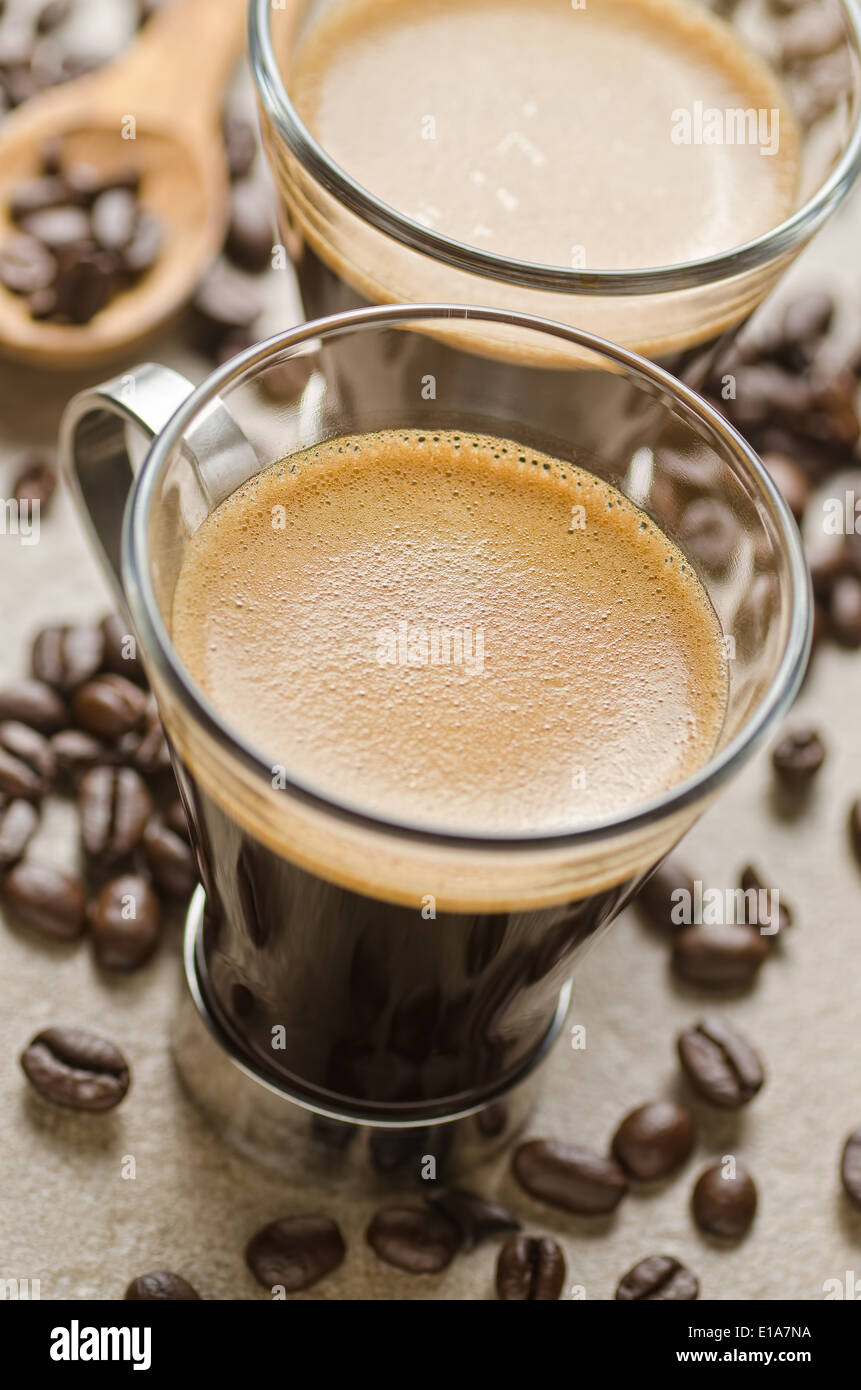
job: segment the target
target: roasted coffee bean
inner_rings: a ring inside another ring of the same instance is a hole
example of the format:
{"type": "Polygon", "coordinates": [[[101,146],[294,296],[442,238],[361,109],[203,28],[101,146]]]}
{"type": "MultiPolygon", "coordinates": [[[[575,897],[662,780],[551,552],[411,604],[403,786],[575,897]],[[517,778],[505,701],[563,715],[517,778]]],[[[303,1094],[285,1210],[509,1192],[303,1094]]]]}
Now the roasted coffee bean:
{"type": "Polygon", "coordinates": [[[704,1171],[696,1183],[692,1197],[692,1210],[697,1225],[707,1234],[735,1241],[745,1235],[753,1221],[757,1206],[757,1189],[751,1176],[741,1165],[736,1163],[732,1174],[725,1174],[723,1165],[717,1165],[704,1171]]]}
{"type": "Polygon", "coordinates": [[[679,540],[685,552],[699,565],[712,574],[720,575],[726,572],[739,539],[739,529],[728,507],[721,502],[706,498],[699,498],[685,508],[678,526],[679,540]]]}
{"type": "Polygon", "coordinates": [[[762,461],[771,477],[786,501],[796,521],[800,520],[809,501],[811,493],[811,484],[806,474],[797,461],[788,455],[775,452],[769,452],[762,455],[762,461]]]}
{"type": "Polygon", "coordinates": [[[190,842],[190,833],[188,819],[182,801],[178,797],[166,807],[163,813],[163,820],[166,827],[176,835],[188,843],[190,842]]]}
{"type": "Polygon", "coordinates": [[[52,286],[36,292],[29,297],[28,308],[31,319],[38,321],[52,319],[57,316],[57,293],[55,288],[52,286]]]}
{"type": "Polygon", "coordinates": [[[560,1298],[564,1285],[566,1270],[564,1255],[557,1242],[549,1238],[514,1236],[504,1243],[498,1258],[496,1273],[496,1286],[499,1299],[505,1301],[554,1301],[560,1298]]]}
{"type": "Polygon", "coordinates": [[[122,676],[111,673],[107,673],[96,677],[78,689],[72,698],[72,707],[76,719],[84,729],[98,737],[106,739],[115,739],[136,729],[141,725],[147,706],[146,696],[137,685],[122,676]]]}
{"type": "Polygon", "coordinates": [[[86,924],[86,891],[81,881],[52,867],[22,860],[6,874],[0,883],[0,892],[6,905],[22,923],[52,937],[69,940],[79,938],[86,924]]]}
{"type": "Polygon", "coordinates": [[[294,401],[302,394],[314,371],[316,358],[312,353],[297,357],[292,357],[269,367],[259,375],[260,384],[267,395],[275,401],[294,401]]]}
{"type": "Polygon", "coordinates": [[[816,348],[831,326],[835,307],[831,296],[821,291],[812,291],[799,296],[788,305],[784,315],[780,340],[773,356],[793,371],[804,371],[814,359],[816,348]]]}
{"type": "Polygon", "coordinates": [[[155,883],[162,891],[181,900],[187,900],[194,890],[198,878],[195,860],[187,840],[182,838],[158,820],[151,820],[143,834],[143,850],[147,865],[155,883]]]}
{"type": "Polygon", "coordinates": [[[32,651],[32,672],[35,677],[65,693],[72,691],[96,673],[101,665],[104,647],[104,640],[100,629],[82,626],[59,627],[53,626],[45,629],[36,636],[32,651]]]}
{"type": "Polygon", "coordinates": [[[25,463],[14,484],[14,494],[19,503],[28,502],[31,507],[38,502],[40,517],[45,515],[51,503],[58,481],[56,469],[45,459],[39,456],[32,456],[25,463]]]}
{"type": "Polygon", "coordinates": [[[72,12],[72,0],[48,0],[37,13],[35,24],[36,33],[47,34],[64,24],[72,12]]]}
{"type": "Polygon", "coordinates": [[[137,655],[137,644],[135,636],[130,632],[128,623],[118,612],[106,616],[100,625],[104,640],[103,669],[112,673],[123,676],[139,685],[147,685],[146,677],[142,664],[137,655]]]}
{"type": "MultiPolygon", "coordinates": [[[[846,538],[840,534],[830,534],[824,531],[819,518],[812,518],[809,525],[806,516],[803,533],[804,552],[814,590],[817,595],[827,595],[834,583],[845,567],[847,556],[846,538]]],[[[807,516],[816,511],[815,507],[811,507],[807,516]]]]}
{"type": "Polygon", "coordinates": [[[19,799],[10,801],[0,808],[0,870],[5,870],[20,860],[39,823],[39,813],[31,802],[19,799]]]}
{"type": "Polygon", "coordinates": [[[87,1031],[72,1027],[52,1027],[36,1035],[21,1056],[21,1065],[30,1082],[43,1097],[57,1104],[81,1111],[103,1112],[113,1108],[120,1103],[128,1091],[130,1080],[128,1064],[120,1051],[111,1043],[87,1031]]]}
{"type": "Polygon", "coordinates": [[[110,189],[98,195],[93,204],[91,212],[92,232],[98,244],[106,251],[120,251],[129,245],[135,233],[138,209],[137,198],[131,190],[119,187],[110,189]]]}
{"type": "Polygon", "coordinates": [[[53,688],[43,682],[35,680],[24,680],[14,685],[0,690],[0,721],[12,721],[25,724],[43,734],[50,734],[62,728],[67,716],[64,702],[53,688]]]}
{"type": "Polygon", "coordinates": [[[835,581],[830,594],[828,612],[830,623],[830,631],[836,641],[842,646],[852,649],[861,647],[861,580],[854,574],[842,576],[835,581]]]}
{"type": "Polygon", "coordinates": [[[639,1107],[626,1116],[615,1133],[611,1146],[613,1155],[629,1175],[642,1181],[652,1181],[666,1177],[684,1163],[692,1152],[695,1136],[693,1117],[685,1107],[672,1100],[658,1100],[639,1107]]]}
{"type": "Polygon", "coordinates": [[[857,861],[861,866],[861,798],[852,804],[849,815],[849,830],[851,847],[857,861]]]}
{"type": "Polygon", "coordinates": [[[18,234],[7,239],[0,247],[0,283],[13,294],[30,295],[51,285],[56,277],[57,263],[51,252],[32,236],[18,234]]]}
{"type": "Polygon", "coordinates": [[[206,350],[213,351],[225,335],[237,329],[250,329],[260,314],[262,305],[253,282],[243,273],[219,261],[211,269],[200,283],[192,301],[198,324],[201,344],[206,350]]]}
{"type": "Polygon", "coordinates": [[[85,209],[73,203],[66,202],[58,206],[46,207],[21,218],[20,225],[23,232],[39,241],[53,251],[87,242],[91,236],[90,219],[85,209]]]}
{"type": "Polygon", "coordinates": [[[142,275],[153,267],[159,258],[163,239],[161,225],[157,218],[146,209],[139,209],[133,235],[122,251],[121,262],[123,270],[135,277],[142,275]]]}
{"type": "Polygon", "coordinates": [[[770,930],[769,934],[778,935],[793,924],[793,915],[789,906],[783,901],[778,892],[778,901],[777,922],[771,921],[771,906],[766,906],[761,912],[760,905],[763,901],[770,904],[770,896],[764,900],[759,895],[763,893],[770,894],[771,890],[767,888],[761,877],[752,865],[748,865],[743,870],[740,879],[740,887],[746,894],[752,891],[757,894],[756,916],[751,911],[747,911],[747,921],[752,922],[756,921],[760,927],[767,926],[770,930]]]}
{"type": "Polygon", "coordinates": [[[622,1278],[616,1290],[616,1301],[692,1301],[698,1299],[699,1283],[695,1275],[677,1260],[669,1256],[652,1256],[641,1261],[622,1278]]]}
{"type": "Polygon", "coordinates": [[[91,735],[77,729],[65,729],[53,736],[50,742],[56,758],[58,776],[64,777],[76,785],[84,773],[99,765],[108,765],[117,760],[113,751],[91,735]]]}
{"type": "Polygon", "coordinates": [[[150,958],[159,940],[161,917],[159,900],[147,880],[135,875],[123,875],[107,883],[98,895],[90,916],[91,933],[96,960],[105,970],[130,971],[138,968],[150,958]]]}
{"type": "Polygon", "coordinates": [[[703,924],[685,928],[674,940],[672,962],[676,975],[687,983],[706,989],[736,989],[746,987],[752,983],[768,953],[767,939],[754,928],[745,924],[703,924]]]}
{"type": "Polygon", "coordinates": [[[49,741],[34,729],[20,722],[10,720],[0,723],[0,793],[8,797],[39,801],[50,789],[56,776],[56,760],[49,741]]]}
{"type": "Polygon", "coordinates": [[[679,1035],[678,1050],[681,1063],[690,1082],[704,1099],[723,1109],[739,1109],[753,1099],[764,1083],[764,1074],[761,1062],[754,1048],[723,1019],[714,1015],[709,1015],[679,1035]]]}
{"type": "Polygon", "coordinates": [[[215,352],[215,359],[218,365],[222,365],[255,343],[256,335],[249,330],[235,330],[222,339],[215,352]]]}
{"type": "Polygon", "coordinates": [[[794,421],[794,429],[806,439],[826,449],[841,452],[852,449],[858,440],[861,426],[855,407],[856,382],[850,373],[844,372],[830,376],[813,391],[807,410],[794,421]]]}
{"type": "Polygon", "coordinates": [[[123,760],[129,761],[146,776],[153,775],[170,767],[170,755],[163,728],[154,701],[147,705],[143,727],[124,735],[119,741],[117,746],[123,760]]]}
{"type": "Polygon", "coordinates": [[[256,157],[257,145],[254,128],[247,120],[227,114],[223,119],[222,131],[229,173],[231,180],[238,180],[248,173],[256,157]]]}
{"type": "Polygon", "coordinates": [[[806,63],[813,58],[820,57],[839,47],[845,40],[845,31],[840,13],[817,5],[811,7],[806,6],[791,15],[781,24],[779,49],[781,64],[786,65],[806,63]]]}
{"type": "Polygon", "coordinates": [[[346,1248],[340,1229],[333,1220],[321,1214],[309,1214],[283,1218],[264,1227],[252,1238],[246,1249],[246,1261],[253,1275],[263,1287],[271,1291],[278,1286],[290,1294],[309,1288],[337,1268],[344,1259],[346,1248]]]}
{"type": "Polygon", "coordinates": [[[728,411],[736,423],[744,428],[753,428],[775,419],[782,421],[787,418],[794,424],[798,418],[810,409],[812,396],[810,385],[798,376],[784,370],[774,362],[763,362],[740,368],[736,374],[736,398],[727,402],[728,411]]]}
{"type": "Polygon", "coordinates": [[[9,206],[9,212],[12,219],[18,223],[33,214],[64,205],[68,205],[72,196],[66,182],[60,177],[49,176],[36,178],[18,183],[13,192],[9,206]]]}
{"type": "Polygon", "coordinates": [[[583,1215],[605,1214],[614,1211],[629,1188],[623,1169],[613,1160],[573,1145],[553,1140],[533,1140],[519,1146],[513,1156],[512,1169],[520,1185],[533,1197],[550,1205],[583,1215]]]}
{"type": "Polygon", "coordinates": [[[802,727],[783,736],[773,750],[772,760],[775,771],[784,787],[795,794],[805,791],[824,762],[826,751],[822,739],[816,730],[802,727]]]}
{"type": "Polygon", "coordinates": [[[683,924],[673,922],[671,914],[677,905],[673,900],[673,895],[684,891],[689,903],[694,898],[694,882],[690,875],[671,857],[661,863],[637,894],[636,902],[655,926],[675,931],[683,924]]]}
{"type": "Polygon", "coordinates": [[[380,1259],[410,1274],[428,1274],[440,1272],[450,1264],[461,1243],[458,1229],[449,1218],[440,1211],[426,1208],[393,1205],[379,1210],[372,1219],[366,1231],[366,1239],[380,1259]]]}
{"type": "Polygon", "coordinates": [[[848,1136],[843,1150],[841,1162],[841,1176],[844,1189],[847,1195],[856,1206],[861,1207],[861,1127],[848,1136]]]}
{"type": "Polygon", "coordinates": [[[133,851],[140,842],[152,811],[152,799],[138,772],[126,767],[113,768],[97,766],[84,774],[79,784],[78,803],[84,851],[89,858],[106,865],[114,864],[133,851]]]}
{"type": "Polygon", "coordinates": [[[433,1192],[424,1199],[441,1212],[460,1230],[463,1251],[470,1251],[484,1240],[497,1234],[519,1230],[521,1222],[505,1207],[499,1203],[463,1189],[452,1188],[433,1192]]]}
{"type": "Polygon", "coordinates": [[[128,1286],[124,1296],[124,1301],[200,1301],[200,1296],[191,1284],[181,1276],[170,1271],[160,1270],[136,1277],[128,1286]]]}
{"type": "Polygon", "coordinates": [[[268,268],[271,259],[273,244],[273,225],[271,201],[265,190],[248,181],[235,183],[232,192],[230,221],[224,250],[233,263],[243,269],[256,273],[268,268]]]}

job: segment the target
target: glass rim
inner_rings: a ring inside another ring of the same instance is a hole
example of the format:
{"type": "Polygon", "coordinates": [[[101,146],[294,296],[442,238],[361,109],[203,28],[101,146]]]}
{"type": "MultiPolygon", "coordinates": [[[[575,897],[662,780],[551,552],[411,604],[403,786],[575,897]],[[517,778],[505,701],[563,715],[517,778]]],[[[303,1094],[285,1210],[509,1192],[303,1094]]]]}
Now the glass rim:
{"type": "Polygon", "coordinates": [[[791,608],[784,650],[763,696],[737,733],[693,773],[673,786],[619,814],[598,818],[567,830],[526,834],[452,832],[443,826],[396,820],[370,812],[359,804],[330,796],[287,773],[277,794],[288,794],[316,811],[363,829],[426,843],[472,851],[558,850],[637,831],[705,799],[734,774],[763,743],[790,706],[804,675],[812,639],[812,590],[799,532],[785,501],[753,449],[730,423],[698,393],[637,353],[582,330],[531,315],[487,307],[446,304],[371,306],[316,320],[278,334],[239,353],[207,377],[183,403],[154,440],[129,492],[122,528],[121,571],[126,600],[146,657],[189,718],[245,769],[271,789],[273,765],[224,719],[187,673],[160,612],[148,561],[148,529],[159,478],[191,425],[227,387],[238,383],[252,369],[303,346],[357,331],[392,328],[413,323],[487,322],[525,329],[584,348],[624,369],[626,375],[659,389],[691,413],[705,436],[736,461],[768,507],[789,572],[791,608]]]}
{"type": "MultiPolygon", "coordinates": [[[[304,169],[336,200],[361,219],[404,246],[465,273],[525,288],[586,296],[618,296],[676,291],[722,281],[763,266],[805,242],[842,202],[861,170],[861,95],[848,142],[836,164],[807,202],[774,228],[738,246],[707,257],[669,265],[631,270],[578,270],[519,259],[475,247],[428,228],[376,197],[331,159],[300,118],[288,94],[276,60],[271,33],[272,0],[251,0],[248,17],[249,52],[256,88],[266,114],[304,169]]],[[[861,0],[838,0],[847,28],[846,38],[857,62],[861,67],[861,0]]]]}

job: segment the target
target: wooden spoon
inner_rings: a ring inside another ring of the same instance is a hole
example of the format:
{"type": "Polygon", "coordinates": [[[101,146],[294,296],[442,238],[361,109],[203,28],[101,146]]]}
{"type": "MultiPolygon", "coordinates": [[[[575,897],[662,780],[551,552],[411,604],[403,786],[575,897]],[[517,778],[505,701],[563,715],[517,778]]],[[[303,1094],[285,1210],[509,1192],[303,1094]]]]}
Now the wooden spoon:
{"type": "Polygon", "coordinates": [[[26,302],[0,286],[0,352],[38,366],[58,369],[95,365],[121,354],[181,310],[206,266],[220,249],[227,221],[229,183],[220,125],[222,93],[243,44],[247,0],[174,0],[150,19],[140,37],[118,58],[105,67],[33,99],[5,119],[0,128],[0,243],[14,233],[8,207],[15,185],[40,174],[41,148],[48,138],[62,137],[64,161],[88,163],[107,176],[133,166],[141,172],[141,203],[160,220],[163,240],[159,260],[134,287],[120,294],[86,325],[70,326],[31,319],[26,302]]]}

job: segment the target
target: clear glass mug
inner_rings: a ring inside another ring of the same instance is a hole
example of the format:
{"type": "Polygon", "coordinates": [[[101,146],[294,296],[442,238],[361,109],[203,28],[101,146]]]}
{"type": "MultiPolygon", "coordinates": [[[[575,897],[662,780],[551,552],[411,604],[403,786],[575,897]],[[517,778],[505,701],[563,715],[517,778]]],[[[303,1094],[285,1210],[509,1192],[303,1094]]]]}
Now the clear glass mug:
{"type": "MultiPolygon", "coordinates": [[[[293,259],[307,317],[314,318],[375,303],[460,302],[529,313],[588,330],[641,353],[699,387],[726,340],[752,314],[813,235],[844,199],[861,169],[861,11],[856,0],[815,0],[804,8],[810,22],[821,19],[822,51],[806,60],[781,53],[780,28],[786,17],[768,0],[712,0],[707,5],[731,25],[778,76],[801,135],[801,169],[795,205],[784,223],[733,249],[688,263],[629,270],[567,268],[519,260],[455,240],[388,206],[334,162],[300,118],[289,94],[292,65],[298,48],[338,0],[250,0],[249,41],[265,146],[276,186],[283,239],[293,259]]],[[[517,359],[515,376],[529,344],[490,325],[458,324],[439,335],[434,372],[484,372],[483,357],[517,359]]],[[[603,437],[627,403],[617,396],[618,381],[598,375],[580,384],[593,414],[602,402],[603,437]]],[[[545,414],[565,415],[564,382],[550,376],[543,382],[545,414]]],[[[387,363],[365,357],[354,375],[357,390],[372,370],[385,375],[387,363]]],[[[561,365],[554,348],[547,344],[535,365],[561,365]]],[[[503,374],[496,367],[491,376],[498,389],[505,389],[503,374]]],[[[373,137],[385,141],[384,129],[373,137]]]]}
{"type": "Polygon", "coordinates": [[[73,399],[64,415],[61,444],[65,468],[134,627],[171,747],[204,886],[189,913],[186,944],[187,984],[176,1036],[179,1066],[193,1092],[229,1138],[256,1157],[294,1172],[416,1174],[416,1155],[435,1153],[455,1170],[508,1139],[525,1118],[540,1063],[563,1024],[575,959],[773,729],[791,702],[805,670],[810,638],[809,582],[797,530],[781,497],[746,442],[707,402],[653,364],[584,332],[500,310],[445,306],[372,308],[306,325],[239,354],[196,389],[172,371],[150,364],[73,399]],[[711,759],[696,774],[627,814],[556,834],[485,837],[447,833],[445,826],[387,822],[291,776],[274,778],[270,760],[213,708],[185,671],[170,638],[173,595],[188,538],[224,498],[260,469],[327,438],[400,427],[490,432],[583,464],[621,490],[682,545],[702,578],[725,633],[731,673],[726,721],[711,759]],[[624,438],[595,449],[595,430],[572,391],[568,417],[549,428],[530,368],[505,367],[507,390],[476,391],[474,379],[453,377],[437,399],[426,399],[419,376],[406,396],[397,367],[446,326],[512,332],[538,352],[570,353],[569,383],[583,372],[624,381],[630,400],[624,438]],[[722,510],[726,553],[699,549],[686,517],[707,498],[722,510]],[[345,366],[364,353],[382,355],[396,370],[359,393],[341,389],[345,366]],[[143,435],[149,451],[133,482],[127,431],[143,435]],[[436,897],[436,920],[424,920],[421,905],[428,892],[436,897]]]}

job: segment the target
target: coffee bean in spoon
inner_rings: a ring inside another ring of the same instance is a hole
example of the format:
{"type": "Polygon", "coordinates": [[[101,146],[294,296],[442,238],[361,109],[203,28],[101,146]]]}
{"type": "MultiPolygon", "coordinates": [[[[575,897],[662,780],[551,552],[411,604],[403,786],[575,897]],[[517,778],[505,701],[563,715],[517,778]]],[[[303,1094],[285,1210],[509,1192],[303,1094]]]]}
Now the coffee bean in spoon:
{"type": "Polygon", "coordinates": [[[460,1247],[461,1241],[459,1230],[443,1212],[427,1208],[394,1205],[380,1209],[372,1219],[366,1231],[366,1239],[380,1259],[409,1274],[431,1274],[440,1272],[448,1266],[460,1247]]]}
{"type": "Polygon", "coordinates": [[[692,1152],[695,1136],[693,1117],[685,1107],[672,1100],[658,1100],[639,1107],[627,1115],[616,1131],[611,1144],[613,1156],[629,1175],[641,1181],[655,1181],[667,1177],[683,1164],[692,1152]]]}
{"type": "Polygon", "coordinates": [[[171,1271],[159,1270],[136,1277],[128,1286],[124,1295],[124,1301],[200,1301],[200,1296],[191,1284],[181,1276],[171,1271]]]}
{"type": "Polygon", "coordinates": [[[729,1110],[740,1109],[756,1096],[764,1083],[764,1071],[756,1050],[728,1023],[717,1015],[708,1015],[678,1037],[678,1052],[684,1072],[698,1094],[715,1106],[729,1110]]]}
{"type": "Polygon", "coordinates": [[[503,1245],[497,1261],[496,1284],[498,1298],[503,1301],[554,1301],[560,1298],[564,1286],[566,1267],[563,1252],[555,1240],[545,1237],[513,1236],[503,1245]]]}
{"type": "Polygon", "coordinates": [[[106,251],[121,251],[129,245],[135,233],[138,213],[138,202],[133,192],[125,188],[119,187],[110,189],[98,195],[91,209],[92,233],[97,243],[106,251]]]}
{"type": "Polygon", "coordinates": [[[10,720],[24,724],[43,734],[51,734],[62,728],[68,717],[65,703],[55,689],[41,681],[33,679],[25,679],[11,686],[0,689],[0,722],[10,720]]]}
{"type": "Polygon", "coordinates": [[[50,175],[21,182],[14,188],[9,205],[9,212],[12,220],[19,223],[33,214],[79,201],[79,196],[73,191],[62,177],[50,175]]]}
{"type": "Polygon", "coordinates": [[[103,1112],[116,1107],[127,1093],[130,1082],[129,1067],[121,1052],[110,1042],[85,1030],[74,1027],[52,1027],[36,1035],[21,1056],[21,1065],[29,1081],[42,1097],[58,1105],[80,1111],[103,1112]]]}
{"type": "Polygon", "coordinates": [[[849,1199],[861,1209],[861,1127],[848,1136],[844,1147],[841,1160],[841,1177],[844,1190],[849,1199]]]}
{"type": "Polygon", "coordinates": [[[553,1140],[533,1140],[519,1146],[512,1159],[512,1170],[521,1187],[533,1197],[552,1206],[583,1215],[605,1215],[615,1210],[628,1188],[628,1180],[621,1166],[613,1160],[574,1145],[553,1140]]]}
{"type": "Polygon", "coordinates": [[[827,752],[818,731],[812,728],[799,728],[784,735],[773,749],[772,758],[774,769],[783,787],[795,795],[806,791],[823,764],[827,752]]]}
{"type": "Polygon", "coordinates": [[[39,813],[33,803],[22,799],[9,801],[0,808],[0,871],[5,871],[21,859],[39,823],[39,813]]]}
{"type": "Polygon", "coordinates": [[[161,913],[159,901],[150,884],[138,875],[122,875],[103,885],[90,914],[90,931],[96,961],[104,970],[126,972],[137,969],[151,957],[158,943],[161,925],[161,913]]]}
{"type": "Polygon", "coordinates": [[[121,251],[121,268],[132,277],[139,277],[154,267],[160,255],[163,237],[160,223],[156,217],[145,209],[141,209],[138,214],[132,237],[121,251]]]}
{"type": "Polygon", "coordinates": [[[52,285],[57,275],[57,261],[49,249],[33,236],[18,233],[7,239],[0,247],[0,283],[11,292],[17,295],[31,295],[52,285]]]}
{"type": "Polygon", "coordinates": [[[245,1254],[249,1269],[260,1284],[269,1291],[281,1287],[289,1294],[310,1288],[336,1269],[342,1262],[346,1253],[346,1245],[338,1225],[329,1217],[318,1213],[283,1218],[268,1225],[257,1232],[248,1243],[245,1254]]]}
{"type": "Polygon", "coordinates": [[[624,1276],[617,1287],[615,1298],[620,1301],[695,1301],[699,1293],[699,1282],[694,1274],[673,1257],[659,1255],[644,1258],[624,1276]]]}
{"type": "Polygon", "coordinates": [[[692,1197],[692,1209],[695,1221],[702,1231],[710,1235],[729,1240],[738,1240],[746,1234],[752,1223],[756,1212],[758,1199],[755,1183],[745,1168],[733,1161],[732,1165],[719,1164],[705,1170],[696,1183],[692,1197]]]}
{"type": "Polygon", "coordinates": [[[74,940],[81,936],[86,924],[86,891],[81,880],[52,867],[22,858],[0,881],[0,896],[8,909],[20,922],[47,936],[63,940],[74,940]]]}
{"type": "Polygon", "coordinates": [[[673,945],[672,966],[675,974],[686,983],[707,990],[739,989],[751,986],[769,952],[768,941],[759,931],[746,924],[702,924],[687,927],[675,937],[673,945]]]}

